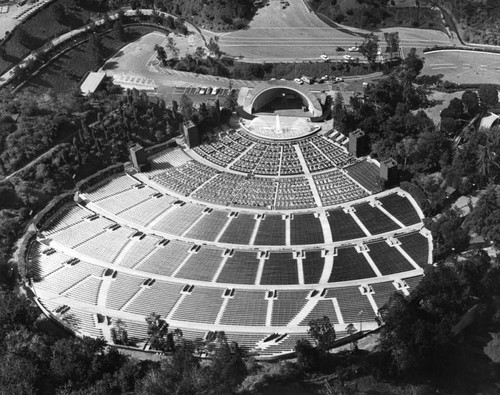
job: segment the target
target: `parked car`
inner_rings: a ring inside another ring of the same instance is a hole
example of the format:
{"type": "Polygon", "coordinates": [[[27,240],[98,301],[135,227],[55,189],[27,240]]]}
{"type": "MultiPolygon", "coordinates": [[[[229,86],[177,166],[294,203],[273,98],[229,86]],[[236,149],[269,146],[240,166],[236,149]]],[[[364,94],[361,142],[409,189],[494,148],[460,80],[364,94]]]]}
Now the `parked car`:
{"type": "Polygon", "coordinates": [[[320,57],[322,60],[327,61],[329,60],[329,58],[326,54],[322,54],[320,57]]]}
{"type": "Polygon", "coordinates": [[[350,52],[358,52],[359,50],[359,48],[355,46],[351,47],[347,50],[350,52]]]}
{"type": "Polygon", "coordinates": [[[209,86],[206,90],[205,94],[208,95],[210,95],[212,91],[212,88],[210,87],[209,86]]]}
{"type": "Polygon", "coordinates": [[[201,95],[204,95],[206,91],[206,87],[202,87],[199,91],[198,93],[201,95]]]}
{"type": "Polygon", "coordinates": [[[345,54],[347,55],[343,55],[343,58],[347,60],[352,60],[353,59],[352,56],[345,54]]]}
{"type": "Polygon", "coordinates": [[[300,78],[295,78],[293,81],[301,85],[304,83],[300,78]]]}
{"type": "Polygon", "coordinates": [[[341,47],[337,47],[336,50],[338,52],[344,52],[345,50],[345,49],[341,47]]]}
{"type": "Polygon", "coordinates": [[[213,95],[217,95],[218,91],[219,93],[220,88],[218,87],[214,87],[213,89],[212,87],[212,91],[211,94],[213,95]]]}
{"type": "Polygon", "coordinates": [[[335,81],[338,82],[342,82],[343,80],[343,78],[341,77],[335,77],[335,81]]]}

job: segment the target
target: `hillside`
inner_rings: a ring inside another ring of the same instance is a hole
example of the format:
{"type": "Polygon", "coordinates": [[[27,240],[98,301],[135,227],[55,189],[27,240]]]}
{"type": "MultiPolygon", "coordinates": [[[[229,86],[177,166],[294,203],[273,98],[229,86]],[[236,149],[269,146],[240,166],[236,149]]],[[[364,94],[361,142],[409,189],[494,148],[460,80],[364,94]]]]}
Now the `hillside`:
{"type": "MultiPolygon", "coordinates": [[[[391,27],[410,27],[426,29],[442,29],[442,24],[439,11],[426,7],[416,7],[412,6],[398,7],[391,6],[389,0],[308,0],[310,7],[321,16],[325,16],[335,22],[345,25],[360,28],[372,30],[391,27]]],[[[405,2],[404,5],[410,4],[413,2],[405,2]]]]}
{"type": "Polygon", "coordinates": [[[155,3],[161,10],[181,17],[203,28],[218,31],[240,29],[246,26],[253,17],[256,10],[252,0],[161,0],[155,3]]]}
{"type": "Polygon", "coordinates": [[[473,43],[495,45],[500,45],[500,27],[498,23],[500,16],[500,10],[497,0],[438,0],[435,2],[453,16],[461,35],[462,39],[467,42],[473,43]]]}

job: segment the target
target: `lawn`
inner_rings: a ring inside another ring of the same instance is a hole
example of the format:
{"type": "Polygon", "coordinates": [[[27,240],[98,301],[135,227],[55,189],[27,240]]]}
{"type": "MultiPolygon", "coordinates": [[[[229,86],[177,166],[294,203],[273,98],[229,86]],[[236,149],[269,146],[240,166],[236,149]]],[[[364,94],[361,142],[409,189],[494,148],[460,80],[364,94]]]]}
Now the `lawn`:
{"type": "Polygon", "coordinates": [[[48,6],[42,9],[36,13],[14,29],[13,33],[2,45],[6,51],[6,55],[0,59],[0,74],[3,73],[23,59],[27,55],[41,46],[50,39],[58,36],[76,28],[83,26],[86,22],[93,14],[88,11],[76,7],[69,12],[65,17],[62,23],[58,22],[54,14],[54,9],[58,3],[64,3],[64,0],[56,0],[48,6]]]}
{"type": "MultiPolygon", "coordinates": [[[[89,71],[97,71],[102,65],[93,54],[91,42],[87,41],[64,54],[50,64],[37,75],[27,82],[23,89],[31,92],[38,93],[44,92],[48,89],[52,89],[56,92],[70,92],[77,87],[85,74],[89,71]]],[[[117,37],[117,33],[113,31],[102,36],[102,42],[104,49],[103,55],[106,60],[114,55],[118,50],[129,42],[137,39],[142,36],[155,30],[154,28],[142,26],[126,27],[128,41],[122,41],[117,37]]]]}

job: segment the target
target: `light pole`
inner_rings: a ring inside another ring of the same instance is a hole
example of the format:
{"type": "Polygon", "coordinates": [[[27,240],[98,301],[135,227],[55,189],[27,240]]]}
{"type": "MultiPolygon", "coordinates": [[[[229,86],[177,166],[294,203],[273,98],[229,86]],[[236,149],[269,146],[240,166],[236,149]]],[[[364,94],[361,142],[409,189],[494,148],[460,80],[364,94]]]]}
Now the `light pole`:
{"type": "Polygon", "coordinates": [[[363,315],[363,310],[362,310],[357,314],[360,315],[360,332],[362,332],[363,315]]]}

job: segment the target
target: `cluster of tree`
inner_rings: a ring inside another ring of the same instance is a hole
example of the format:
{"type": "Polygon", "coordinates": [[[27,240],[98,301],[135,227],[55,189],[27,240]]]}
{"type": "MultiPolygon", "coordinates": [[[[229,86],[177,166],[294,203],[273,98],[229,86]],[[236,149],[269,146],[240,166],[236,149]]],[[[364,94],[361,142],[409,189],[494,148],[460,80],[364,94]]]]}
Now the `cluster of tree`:
{"type": "Polygon", "coordinates": [[[498,102],[498,92],[496,86],[491,84],[484,84],[479,87],[477,92],[473,90],[467,90],[462,94],[461,98],[456,98],[452,99],[447,107],[441,113],[441,130],[451,136],[460,135],[467,124],[478,114],[482,115],[489,109],[495,107],[498,102]]]}
{"type": "MultiPolygon", "coordinates": [[[[459,387],[467,383],[477,384],[484,380],[497,379],[489,374],[498,375],[498,366],[492,371],[485,360],[479,355],[490,338],[488,332],[498,332],[500,327],[499,307],[500,295],[497,285],[500,274],[498,263],[494,261],[482,250],[461,260],[427,267],[425,274],[417,288],[407,298],[396,292],[381,313],[385,324],[381,333],[381,348],[390,354],[391,367],[396,373],[414,377],[419,374],[432,379],[450,380],[448,384],[455,384],[459,387]],[[477,340],[482,339],[478,346],[477,340]]],[[[496,347],[498,352],[498,345],[490,344],[490,352],[496,347]]],[[[471,387],[464,392],[470,392],[471,387]]]]}
{"type": "Polygon", "coordinates": [[[404,27],[438,28],[441,24],[439,12],[428,7],[422,8],[421,5],[425,5],[425,0],[416,1],[416,6],[402,7],[391,7],[389,0],[361,0],[357,1],[337,0],[312,0],[310,3],[314,11],[325,15],[330,19],[338,23],[359,28],[374,30],[383,27],[394,27],[392,26],[404,27]]]}
{"type": "Polygon", "coordinates": [[[423,66],[422,60],[412,50],[400,69],[387,77],[368,86],[363,95],[356,95],[350,98],[350,107],[345,106],[341,93],[336,96],[333,105],[333,114],[336,129],[346,134],[360,127],[369,136],[372,155],[384,160],[391,157],[397,160],[403,172],[415,173],[439,168],[450,159],[450,143],[445,135],[436,130],[433,121],[420,109],[428,105],[427,90],[425,86],[416,84],[416,78],[423,66]]]}
{"type": "Polygon", "coordinates": [[[241,352],[236,344],[228,344],[220,335],[216,344],[212,349],[212,359],[210,363],[201,365],[198,359],[193,357],[193,348],[186,342],[176,348],[174,353],[160,362],[140,361],[126,356],[114,348],[108,347],[103,339],[85,338],[81,339],[62,334],[45,318],[37,319],[40,313],[27,298],[17,296],[14,292],[0,293],[0,384],[1,392],[7,394],[63,394],[70,395],[93,394],[162,394],[171,393],[194,394],[220,394],[233,393],[235,388],[247,377],[247,370],[241,352]]]}
{"type": "Polygon", "coordinates": [[[445,10],[454,17],[455,21],[458,21],[462,34],[462,39],[467,42],[496,45],[500,45],[500,30],[495,22],[500,15],[497,0],[434,0],[434,2],[445,10]]]}

